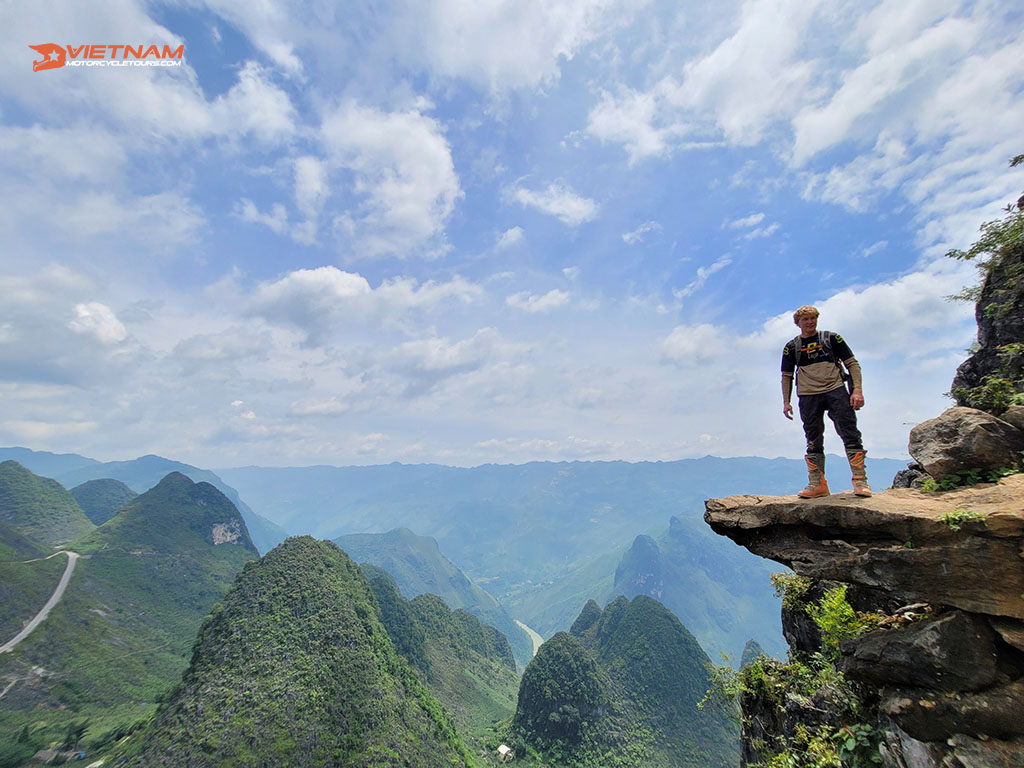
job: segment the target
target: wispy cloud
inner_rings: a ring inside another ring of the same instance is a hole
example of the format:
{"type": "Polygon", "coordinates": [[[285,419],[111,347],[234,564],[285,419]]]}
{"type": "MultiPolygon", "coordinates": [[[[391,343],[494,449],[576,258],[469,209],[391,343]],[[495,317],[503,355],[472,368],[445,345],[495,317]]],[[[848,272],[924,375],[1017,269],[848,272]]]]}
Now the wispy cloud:
{"type": "Polygon", "coordinates": [[[536,191],[518,187],[510,192],[511,198],[525,207],[532,207],[542,212],[556,217],[565,224],[571,227],[576,227],[596,218],[599,208],[596,202],[578,194],[562,182],[554,182],[542,191],[536,191]]]}
{"type": "Polygon", "coordinates": [[[881,240],[863,249],[859,255],[862,258],[866,258],[871,256],[884,250],[888,247],[888,240],[881,240]]]}
{"type": "Polygon", "coordinates": [[[648,221],[641,225],[636,229],[622,235],[622,240],[629,245],[634,245],[644,241],[645,237],[648,233],[659,231],[663,229],[661,225],[655,221],[648,221]]]}
{"type": "Polygon", "coordinates": [[[779,229],[780,225],[777,223],[773,223],[767,226],[755,228],[744,235],[744,239],[751,240],[768,237],[774,234],[779,229]]]}
{"type": "Polygon", "coordinates": [[[570,299],[570,293],[558,289],[554,289],[542,295],[531,294],[527,292],[522,292],[506,297],[506,305],[515,308],[531,313],[547,312],[566,305],[570,299]]]}
{"type": "Polygon", "coordinates": [[[761,212],[758,212],[745,217],[728,222],[727,227],[734,229],[738,229],[752,227],[761,223],[765,219],[765,214],[761,212]]]}
{"type": "Polygon", "coordinates": [[[704,286],[710,276],[723,269],[732,263],[731,257],[726,253],[709,265],[700,267],[697,270],[695,279],[681,289],[672,291],[678,300],[689,297],[704,286]]]}
{"type": "Polygon", "coordinates": [[[781,226],[777,223],[771,223],[764,226],[759,226],[765,219],[765,214],[762,212],[757,212],[748,216],[727,222],[722,225],[732,229],[749,229],[743,235],[744,240],[751,240],[768,237],[775,233],[781,226]]]}

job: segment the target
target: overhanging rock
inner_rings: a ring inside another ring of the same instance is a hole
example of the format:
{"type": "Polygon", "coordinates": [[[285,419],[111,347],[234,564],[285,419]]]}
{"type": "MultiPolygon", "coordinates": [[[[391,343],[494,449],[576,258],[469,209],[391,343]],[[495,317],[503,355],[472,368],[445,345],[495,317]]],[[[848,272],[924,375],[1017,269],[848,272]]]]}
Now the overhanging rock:
{"type": "Polygon", "coordinates": [[[843,493],[810,501],[787,497],[736,496],[706,501],[705,521],[716,531],[759,555],[780,562],[801,575],[883,589],[912,601],[951,606],[974,613],[1024,619],[1024,474],[1009,477],[996,484],[984,484],[955,491],[927,494],[911,489],[893,489],[866,499],[843,493]],[[965,511],[985,518],[967,520],[955,531],[943,515],[961,516],[965,511]]]}

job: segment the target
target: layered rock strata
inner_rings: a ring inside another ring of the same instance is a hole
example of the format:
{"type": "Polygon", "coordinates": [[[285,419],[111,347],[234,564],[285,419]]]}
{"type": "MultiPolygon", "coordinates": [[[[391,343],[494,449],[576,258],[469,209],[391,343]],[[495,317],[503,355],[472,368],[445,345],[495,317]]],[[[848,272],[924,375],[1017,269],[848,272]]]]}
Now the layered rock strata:
{"type": "MultiPolygon", "coordinates": [[[[911,604],[925,618],[893,628],[876,629],[843,644],[837,667],[868,692],[874,726],[883,734],[880,750],[885,768],[1019,768],[1024,765],[1024,475],[1017,474],[997,483],[929,495],[910,489],[891,490],[864,500],[845,493],[808,501],[787,497],[738,496],[707,501],[705,521],[718,533],[813,580],[846,583],[853,608],[889,615],[911,604]]],[[[803,613],[792,611],[783,617],[787,637],[796,650],[811,651],[819,641],[803,613]]],[[[775,713],[778,728],[787,729],[787,713],[775,713]]]]}

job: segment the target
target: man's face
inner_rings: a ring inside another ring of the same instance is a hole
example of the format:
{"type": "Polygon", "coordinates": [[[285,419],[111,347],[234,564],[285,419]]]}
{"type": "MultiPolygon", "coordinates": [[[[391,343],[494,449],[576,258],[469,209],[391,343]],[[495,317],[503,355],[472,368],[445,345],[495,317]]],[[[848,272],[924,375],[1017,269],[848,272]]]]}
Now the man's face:
{"type": "Polygon", "coordinates": [[[798,322],[801,332],[801,336],[806,337],[816,334],[817,330],[818,315],[804,314],[799,317],[798,322]]]}

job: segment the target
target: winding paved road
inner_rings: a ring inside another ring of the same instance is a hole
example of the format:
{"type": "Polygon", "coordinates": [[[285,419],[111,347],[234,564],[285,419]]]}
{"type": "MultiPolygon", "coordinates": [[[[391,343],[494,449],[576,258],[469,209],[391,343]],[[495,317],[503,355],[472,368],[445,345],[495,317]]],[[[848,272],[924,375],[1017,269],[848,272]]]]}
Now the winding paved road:
{"type": "MultiPolygon", "coordinates": [[[[59,582],[56,588],[45,605],[17,635],[0,648],[0,653],[9,652],[33,632],[47,617],[53,608],[61,599],[73,573],[79,554],[66,550],[62,552],[68,556],[68,562],[59,582]]],[[[58,552],[49,557],[52,557],[62,553],[58,552]]]]}

